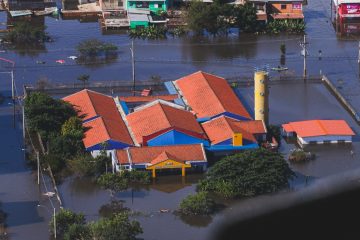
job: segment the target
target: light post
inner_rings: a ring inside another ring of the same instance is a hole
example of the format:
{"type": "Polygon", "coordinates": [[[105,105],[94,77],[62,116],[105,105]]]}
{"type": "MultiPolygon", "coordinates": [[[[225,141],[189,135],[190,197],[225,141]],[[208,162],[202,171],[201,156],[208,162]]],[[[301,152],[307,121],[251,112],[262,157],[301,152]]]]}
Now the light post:
{"type": "MultiPolygon", "coordinates": [[[[53,229],[54,233],[54,237],[55,239],[57,238],[56,227],[56,210],[54,206],[53,209],[53,219],[54,225],[53,223],[54,227],[53,225],[54,231],[53,229]]],[[[37,207],[42,207],[48,211],[50,213],[51,213],[50,211],[46,206],[38,204],[37,207]]]]}
{"type": "Polygon", "coordinates": [[[134,51],[134,41],[132,40],[130,51],[131,51],[131,55],[132,71],[132,76],[133,86],[132,88],[133,92],[133,96],[135,96],[135,66],[134,51]]]}

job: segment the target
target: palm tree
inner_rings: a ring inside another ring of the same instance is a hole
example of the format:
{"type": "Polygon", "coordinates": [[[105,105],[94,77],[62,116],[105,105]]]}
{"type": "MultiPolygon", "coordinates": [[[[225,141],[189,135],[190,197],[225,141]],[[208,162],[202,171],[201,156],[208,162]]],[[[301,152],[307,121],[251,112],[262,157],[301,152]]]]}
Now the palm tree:
{"type": "Polygon", "coordinates": [[[87,83],[90,77],[89,75],[85,74],[78,76],[77,80],[81,81],[82,83],[83,81],[83,87],[85,88],[86,87],[86,83],[87,83]]]}

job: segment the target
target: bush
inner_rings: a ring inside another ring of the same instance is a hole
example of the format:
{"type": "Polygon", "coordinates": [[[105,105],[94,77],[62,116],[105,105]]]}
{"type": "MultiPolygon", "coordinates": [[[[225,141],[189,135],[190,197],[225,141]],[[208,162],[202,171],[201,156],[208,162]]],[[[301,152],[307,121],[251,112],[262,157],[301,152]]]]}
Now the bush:
{"type": "Polygon", "coordinates": [[[115,54],[118,49],[116,45],[110,43],[106,43],[98,40],[96,39],[88,39],[90,40],[85,40],[81,42],[78,44],[77,49],[81,56],[99,56],[105,54],[103,55],[107,56],[110,54],[115,54]]]}
{"type": "Polygon", "coordinates": [[[190,195],[182,200],[180,204],[179,212],[185,215],[208,215],[214,212],[215,208],[216,205],[214,201],[209,197],[207,192],[200,192],[194,195],[190,195]]]}
{"type": "MultiPolygon", "coordinates": [[[[68,231],[71,226],[75,224],[78,225],[84,225],[85,223],[85,218],[83,214],[77,214],[69,210],[65,209],[61,209],[55,216],[56,220],[56,225],[57,235],[62,236],[68,231]]],[[[53,229],[54,223],[52,218],[49,224],[50,229],[52,234],[54,234],[53,229]]]]}
{"type": "Polygon", "coordinates": [[[130,30],[129,37],[132,39],[148,39],[152,40],[161,39],[165,39],[166,37],[167,29],[163,27],[151,26],[150,26],[146,28],[142,28],[134,29],[130,30]]]}
{"type": "Polygon", "coordinates": [[[237,154],[223,158],[212,166],[209,170],[205,179],[198,184],[198,189],[204,191],[212,191],[226,198],[243,197],[253,196],[259,194],[275,192],[289,186],[288,185],[288,180],[295,175],[294,174],[286,162],[281,154],[268,151],[268,150],[260,148],[256,150],[250,150],[237,154]]]}
{"type": "Polygon", "coordinates": [[[312,160],[315,156],[309,152],[305,152],[304,150],[300,149],[294,149],[296,150],[292,150],[289,156],[289,161],[294,162],[292,163],[297,163],[306,162],[312,160]]]}
{"type": "Polygon", "coordinates": [[[265,30],[266,33],[277,34],[283,32],[299,34],[297,33],[303,33],[305,30],[305,22],[302,20],[290,19],[286,19],[288,20],[274,20],[269,22],[266,27],[265,30]]]}
{"type": "Polygon", "coordinates": [[[72,173],[74,173],[80,176],[83,176],[96,177],[106,172],[106,164],[111,167],[111,161],[109,157],[102,155],[100,155],[95,158],[94,158],[88,153],[83,153],[77,155],[69,160],[67,164],[72,173]]]}
{"type": "Polygon", "coordinates": [[[4,36],[5,41],[12,42],[10,43],[17,44],[34,44],[41,43],[47,40],[48,38],[47,34],[45,32],[45,27],[36,27],[32,26],[29,22],[18,22],[14,24],[14,28],[10,31],[4,36]]]}
{"type": "Polygon", "coordinates": [[[120,174],[125,178],[128,179],[129,182],[132,183],[148,184],[151,183],[151,179],[150,172],[146,171],[142,171],[132,170],[130,171],[124,171],[120,174]]]}
{"type": "Polygon", "coordinates": [[[71,224],[68,229],[64,234],[63,240],[88,240],[92,239],[91,237],[91,233],[90,229],[88,225],[80,224],[71,224]]]}
{"type": "Polygon", "coordinates": [[[135,221],[130,221],[127,213],[119,213],[110,218],[105,218],[98,221],[90,225],[93,235],[93,239],[116,240],[122,239],[131,240],[135,240],[137,235],[143,233],[142,229],[140,226],[139,222],[135,221]]]}
{"type": "Polygon", "coordinates": [[[126,190],[128,187],[128,179],[118,174],[108,173],[102,175],[97,179],[97,183],[102,187],[109,190],[117,192],[118,191],[126,190]]]}

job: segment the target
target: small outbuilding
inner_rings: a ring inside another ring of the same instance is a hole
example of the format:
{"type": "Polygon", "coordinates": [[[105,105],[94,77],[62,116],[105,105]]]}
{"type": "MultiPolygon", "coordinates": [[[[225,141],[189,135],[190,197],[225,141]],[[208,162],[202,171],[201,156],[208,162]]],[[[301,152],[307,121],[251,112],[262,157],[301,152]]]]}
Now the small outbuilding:
{"type": "Polygon", "coordinates": [[[292,122],[282,125],[282,132],[283,136],[290,137],[297,137],[297,141],[301,146],[311,144],[337,143],[342,143],[340,142],[348,143],[352,143],[352,138],[355,134],[347,123],[343,120],[310,120],[306,121],[292,122]]]}

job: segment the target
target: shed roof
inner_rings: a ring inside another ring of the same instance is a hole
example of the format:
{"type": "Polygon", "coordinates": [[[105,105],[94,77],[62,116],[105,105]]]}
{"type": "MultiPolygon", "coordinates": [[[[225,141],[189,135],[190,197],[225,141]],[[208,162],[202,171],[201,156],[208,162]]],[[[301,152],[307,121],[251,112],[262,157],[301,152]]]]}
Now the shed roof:
{"type": "Polygon", "coordinates": [[[200,71],[194,73],[174,81],[174,84],[177,86],[186,102],[193,110],[198,118],[211,117],[225,112],[229,112],[245,118],[251,119],[250,115],[239,99],[229,85],[227,81],[223,78],[200,71]]]}
{"type": "Polygon", "coordinates": [[[239,121],[225,116],[221,116],[201,124],[206,133],[212,145],[213,144],[217,144],[225,141],[232,138],[235,133],[242,133],[244,139],[252,142],[256,142],[254,134],[262,133],[266,133],[265,127],[262,121],[256,120],[258,121],[239,121]]]}
{"type": "Polygon", "coordinates": [[[128,15],[131,22],[132,21],[148,22],[149,22],[149,19],[147,14],[130,13],[128,15]]]}
{"type": "Polygon", "coordinates": [[[130,164],[128,163],[137,164],[147,164],[156,161],[167,160],[163,158],[166,157],[171,158],[172,157],[177,159],[171,159],[179,162],[194,161],[207,161],[207,160],[202,144],[190,144],[188,145],[179,145],[165,146],[143,147],[131,147],[126,149],[120,150],[116,150],[116,155],[118,160],[120,164],[130,164]]]}
{"type": "Polygon", "coordinates": [[[324,136],[328,135],[332,136],[336,135],[345,136],[351,136],[356,135],[349,126],[344,120],[308,120],[306,121],[291,122],[283,125],[282,126],[285,132],[294,132],[300,137],[309,137],[324,136]]]}
{"type": "Polygon", "coordinates": [[[135,136],[136,141],[139,143],[143,143],[143,137],[153,134],[166,129],[176,128],[192,132],[200,135],[205,137],[205,134],[195,117],[192,113],[181,108],[181,107],[174,104],[170,105],[171,104],[161,100],[157,100],[135,109],[134,113],[131,113],[126,117],[130,127],[135,136]]]}

